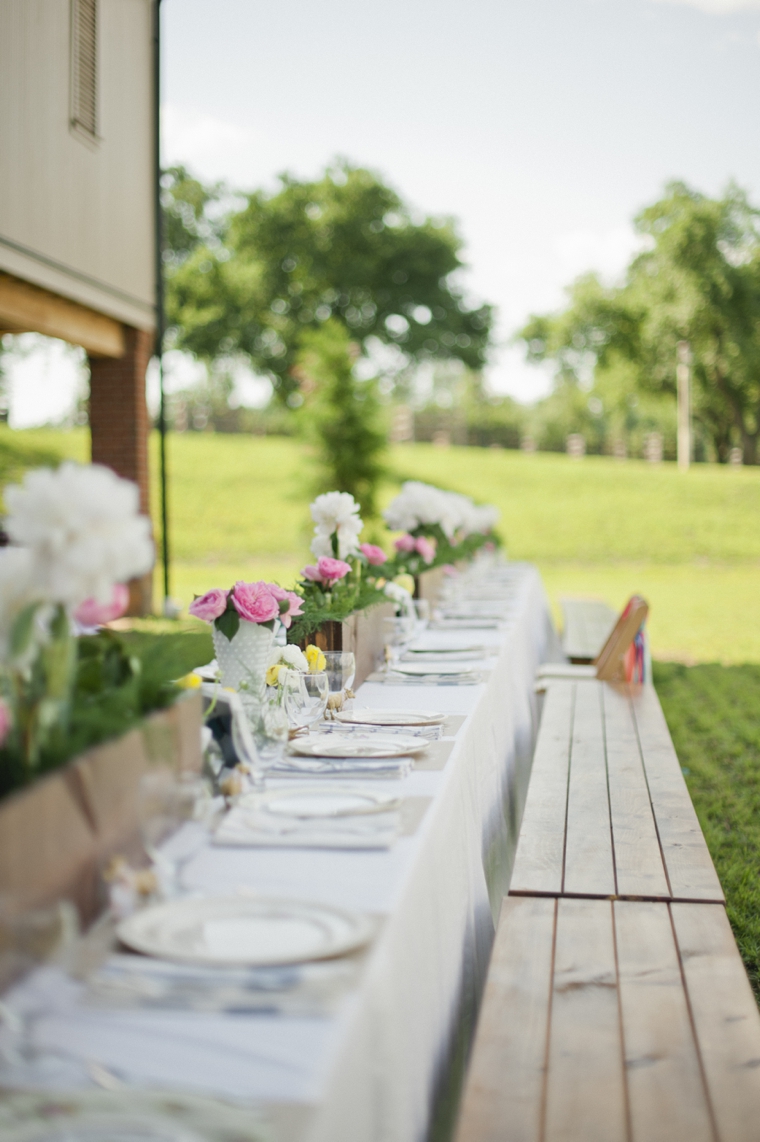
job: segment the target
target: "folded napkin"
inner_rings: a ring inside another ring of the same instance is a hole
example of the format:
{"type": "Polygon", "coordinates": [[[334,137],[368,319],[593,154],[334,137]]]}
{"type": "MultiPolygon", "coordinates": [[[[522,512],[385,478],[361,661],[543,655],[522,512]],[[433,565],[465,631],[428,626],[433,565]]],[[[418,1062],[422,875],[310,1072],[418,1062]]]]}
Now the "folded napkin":
{"type": "Polygon", "coordinates": [[[362,777],[401,779],[408,776],[413,766],[413,759],[408,757],[373,759],[347,758],[343,759],[288,756],[266,770],[266,778],[297,777],[301,778],[305,775],[325,775],[351,778],[362,777]]]}
{"type": "Polygon", "coordinates": [[[385,812],[325,818],[297,818],[278,815],[276,818],[268,812],[236,805],[226,816],[214,835],[212,843],[225,846],[334,848],[343,849],[385,849],[391,847],[399,834],[401,819],[397,809],[385,812]]]}
{"type": "Polygon", "coordinates": [[[320,723],[319,733],[341,734],[348,735],[359,734],[363,736],[369,734],[380,734],[384,736],[410,736],[419,737],[429,741],[436,741],[443,735],[444,723],[429,725],[389,726],[369,724],[332,722],[320,723]]]}
{"type": "Polygon", "coordinates": [[[219,968],[188,964],[178,964],[151,957],[114,953],[89,979],[81,1001],[87,1007],[168,1009],[213,1012],[274,1012],[295,1015],[315,1015],[328,1013],[346,989],[356,982],[357,966],[348,959],[283,967],[219,968]]]}

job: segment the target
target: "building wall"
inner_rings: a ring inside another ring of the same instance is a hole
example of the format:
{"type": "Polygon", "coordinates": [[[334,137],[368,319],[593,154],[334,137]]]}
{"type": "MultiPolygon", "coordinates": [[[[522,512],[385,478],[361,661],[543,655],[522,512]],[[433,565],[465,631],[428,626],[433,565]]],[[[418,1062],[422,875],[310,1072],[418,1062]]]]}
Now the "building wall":
{"type": "Polygon", "coordinates": [[[94,142],[71,126],[71,0],[0,0],[0,269],[136,327],[150,330],[155,327],[153,175],[152,158],[152,0],[98,0],[98,139],[94,142]]]}

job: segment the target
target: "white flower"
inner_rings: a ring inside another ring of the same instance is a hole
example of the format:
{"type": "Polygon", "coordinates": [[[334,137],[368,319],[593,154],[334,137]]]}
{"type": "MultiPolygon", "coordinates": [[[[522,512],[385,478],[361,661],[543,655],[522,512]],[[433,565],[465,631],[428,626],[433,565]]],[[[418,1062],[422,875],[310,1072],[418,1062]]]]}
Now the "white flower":
{"type": "Polygon", "coordinates": [[[318,558],[322,556],[334,557],[331,538],[336,532],[338,541],[338,558],[343,559],[359,551],[358,538],[364,525],[359,515],[359,506],[349,493],[331,492],[317,497],[310,507],[312,517],[316,526],[311,548],[312,553],[318,558]]]}
{"type": "Polygon", "coordinates": [[[154,562],[154,552],[148,517],[139,514],[138,487],[99,464],[84,466],[65,461],[58,470],[40,469],[27,473],[22,484],[5,488],[4,497],[9,513],[4,525],[12,542],[29,548],[34,561],[34,578],[43,598],[74,607],[89,597],[103,603],[110,600],[113,585],[148,572],[154,562]]]}
{"type": "Polygon", "coordinates": [[[303,652],[296,645],[287,645],[283,646],[275,646],[271,652],[268,665],[270,666],[282,664],[289,668],[304,672],[308,672],[308,662],[303,652]]]}
{"type": "Polygon", "coordinates": [[[383,588],[383,592],[389,599],[395,603],[410,616],[414,616],[415,613],[412,595],[408,590],[399,584],[393,581],[388,581],[383,588]]]}
{"type": "Polygon", "coordinates": [[[422,525],[440,525],[447,536],[451,538],[456,530],[461,512],[456,506],[453,493],[447,493],[435,487],[416,481],[408,481],[402,487],[402,491],[391,503],[383,514],[389,526],[393,529],[411,531],[422,525]]]}

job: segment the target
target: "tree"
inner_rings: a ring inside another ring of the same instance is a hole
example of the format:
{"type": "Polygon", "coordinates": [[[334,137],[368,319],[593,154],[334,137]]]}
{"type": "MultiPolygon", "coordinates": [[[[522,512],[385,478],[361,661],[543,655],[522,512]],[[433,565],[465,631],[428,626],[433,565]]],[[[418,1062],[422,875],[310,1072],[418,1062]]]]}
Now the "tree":
{"type": "Polygon", "coordinates": [[[224,196],[218,187],[206,190],[182,168],[174,168],[165,183],[168,253],[167,311],[177,345],[208,361],[220,355],[243,353],[257,372],[268,375],[283,401],[295,395],[299,383],[293,374],[305,330],[317,330],[331,318],[339,320],[364,352],[371,337],[398,347],[410,362],[456,358],[475,370],[484,364],[492,321],[492,307],[468,305],[456,280],[461,267],[461,242],[451,220],[415,219],[396,193],[371,172],[342,162],[311,183],[283,175],[275,193],[256,191],[246,195],[241,209],[231,208],[221,223],[217,213],[224,196]]]}
{"type": "Polygon", "coordinates": [[[759,212],[749,204],[745,194],[732,184],[722,198],[714,201],[678,182],[669,185],[663,198],[640,213],[634,224],[647,245],[629,266],[623,286],[607,289],[592,275],[580,279],[569,289],[568,306],[561,314],[533,317],[517,335],[526,342],[528,359],[556,361],[559,382],[577,383],[606,374],[625,363],[634,369],[636,385],[642,393],[675,396],[677,342],[688,341],[693,355],[693,415],[697,425],[710,439],[718,459],[726,462],[732,444],[741,445],[745,463],[758,464],[760,435],[760,251],[759,212]]]}
{"type": "Polygon", "coordinates": [[[369,519],[376,515],[376,488],[383,473],[382,454],[386,446],[386,433],[381,429],[380,414],[373,380],[360,381],[355,377],[353,367],[359,349],[339,320],[330,318],[318,328],[304,331],[301,338],[302,347],[294,370],[305,398],[302,415],[312,438],[316,441],[321,471],[317,492],[336,490],[351,493],[361,506],[363,515],[369,519]]]}

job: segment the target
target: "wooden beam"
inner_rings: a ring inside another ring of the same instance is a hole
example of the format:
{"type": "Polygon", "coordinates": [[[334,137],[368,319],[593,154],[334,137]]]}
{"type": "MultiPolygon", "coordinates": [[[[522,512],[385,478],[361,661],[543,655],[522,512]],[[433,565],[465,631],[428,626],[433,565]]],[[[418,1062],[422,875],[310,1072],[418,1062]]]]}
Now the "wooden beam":
{"type": "Polygon", "coordinates": [[[7,332],[36,332],[82,346],[91,357],[121,358],[126,350],[123,326],[119,321],[7,274],[0,272],[0,330],[7,332]]]}

